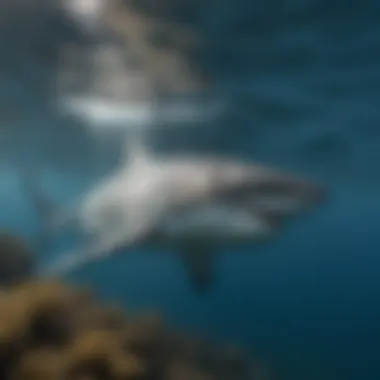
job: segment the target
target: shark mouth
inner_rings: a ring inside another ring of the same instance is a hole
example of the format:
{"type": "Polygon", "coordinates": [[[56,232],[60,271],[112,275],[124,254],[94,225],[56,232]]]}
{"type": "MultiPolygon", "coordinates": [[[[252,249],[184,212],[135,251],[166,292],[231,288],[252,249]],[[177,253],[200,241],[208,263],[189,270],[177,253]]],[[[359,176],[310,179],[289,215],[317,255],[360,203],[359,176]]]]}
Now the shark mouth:
{"type": "Polygon", "coordinates": [[[326,200],[327,196],[326,190],[321,186],[308,181],[281,175],[273,175],[258,181],[249,181],[240,187],[233,189],[224,189],[218,195],[219,202],[234,208],[243,210],[253,214],[261,218],[274,227],[278,227],[286,219],[306,212],[322,203],[326,200]]]}

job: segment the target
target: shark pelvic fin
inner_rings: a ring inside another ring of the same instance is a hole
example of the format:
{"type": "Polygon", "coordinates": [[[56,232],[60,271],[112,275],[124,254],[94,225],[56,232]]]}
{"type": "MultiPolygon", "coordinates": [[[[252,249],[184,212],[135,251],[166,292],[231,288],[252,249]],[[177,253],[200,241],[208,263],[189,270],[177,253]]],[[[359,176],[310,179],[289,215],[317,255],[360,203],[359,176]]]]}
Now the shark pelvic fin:
{"type": "Polygon", "coordinates": [[[216,268],[215,257],[215,253],[211,247],[195,245],[188,245],[183,247],[180,253],[180,257],[192,286],[194,290],[200,293],[206,292],[208,290],[212,287],[215,281],[215,272],[216,268]]]}

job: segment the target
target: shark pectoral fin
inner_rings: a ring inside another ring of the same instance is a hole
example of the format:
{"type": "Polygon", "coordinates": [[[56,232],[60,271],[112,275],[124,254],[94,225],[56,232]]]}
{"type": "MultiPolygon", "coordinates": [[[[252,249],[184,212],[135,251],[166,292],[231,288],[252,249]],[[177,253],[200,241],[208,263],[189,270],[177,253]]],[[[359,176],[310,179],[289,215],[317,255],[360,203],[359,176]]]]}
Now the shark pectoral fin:
{"type": "Polygon", "coordinates": [[[208,291],[215,281],[215,255],[212,248],[193,245],[183,247],[180,256],[186,270],[192,286],[198,292],[208,291]]]}

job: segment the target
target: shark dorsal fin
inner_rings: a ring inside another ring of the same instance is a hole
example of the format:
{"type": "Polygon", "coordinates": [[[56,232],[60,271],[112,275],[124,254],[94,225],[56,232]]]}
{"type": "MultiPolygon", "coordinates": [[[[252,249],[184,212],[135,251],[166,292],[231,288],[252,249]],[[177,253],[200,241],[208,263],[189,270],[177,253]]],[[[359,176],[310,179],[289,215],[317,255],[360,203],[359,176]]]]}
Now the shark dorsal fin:
{"type": "Polygon", "coordinates": [[[125,143],[123,148],[121,165],[126,168],[134,167],[139,166],[144,166],[152,161],[152,157],[151,153],[141,139],[137,138],[128,138],[125,143]]]}

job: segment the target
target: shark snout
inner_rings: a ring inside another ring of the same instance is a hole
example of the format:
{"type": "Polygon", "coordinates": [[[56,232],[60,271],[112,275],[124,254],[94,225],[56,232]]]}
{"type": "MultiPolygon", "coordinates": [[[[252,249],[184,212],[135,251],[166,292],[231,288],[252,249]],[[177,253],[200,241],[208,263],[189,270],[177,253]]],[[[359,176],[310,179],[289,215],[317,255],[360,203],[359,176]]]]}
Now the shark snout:
{"type": "Polygon", "coordinates": [[[302,209],[307,209],[315,205],[319,205],[326,200],[328,195],[326,189],[321,185],[305,180],[300,180],[295,178],[284,176],[268,176],[267,178],[263,176],[260,180],[246,178],[236,185],[220,192],[219,196],[227,201],[237,202],[249,199],[255,199],[258,203],[286,204],[295,208],[302,209]]]}
{"type": "Polygon", "coordinates": [[[218,196],[219,201],[234,209],[239,209],[249,214],[251,219],[250,224],[247,224],[247,230],[250,226],[255,235],[265,238],[273,236],[288,218],[302,214],[324,203],[328,196],[326,189],[322,186],[311,181],[296,178],[277,174],[278,175],[262,176],[258,181],[257,177],[253,180],[247,179],[243,184],[219,193],[218,196]]]}

